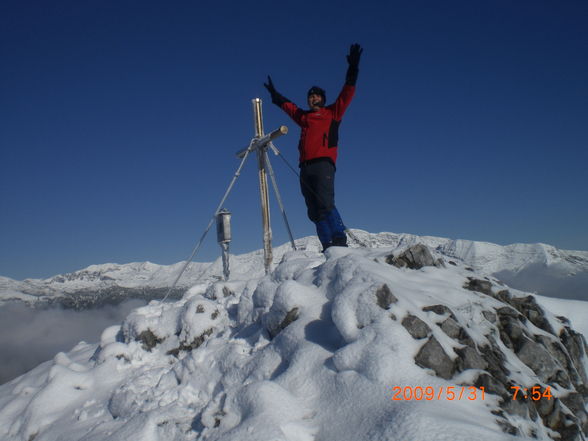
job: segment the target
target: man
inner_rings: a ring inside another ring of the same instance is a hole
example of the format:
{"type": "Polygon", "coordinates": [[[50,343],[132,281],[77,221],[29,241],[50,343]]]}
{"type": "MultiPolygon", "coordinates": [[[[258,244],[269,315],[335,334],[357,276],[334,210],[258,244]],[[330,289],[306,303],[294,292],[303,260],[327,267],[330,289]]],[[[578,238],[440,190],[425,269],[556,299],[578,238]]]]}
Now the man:
{"type": "Polygon", "coordinates": [[[308,111],[303,110],[276,91],[270,76],[264,85],[271,95],[272,101],[290,116],[301,128],[299,147],[300,185],[307,206],[309,219],[315,223],[318,237],[323,246],[323,251],[331,246],[347,246],[346,229],[335,205],[334,196],[334,180],[338,147],[338,129],[345,111],[354,95],[360,57],[363,50],[359,44],[352,44],[347,58],[348,66],[345,83],[334,104],[326,106],[326,92],[318,86],[311,87],[307,93],[308,111]]]}

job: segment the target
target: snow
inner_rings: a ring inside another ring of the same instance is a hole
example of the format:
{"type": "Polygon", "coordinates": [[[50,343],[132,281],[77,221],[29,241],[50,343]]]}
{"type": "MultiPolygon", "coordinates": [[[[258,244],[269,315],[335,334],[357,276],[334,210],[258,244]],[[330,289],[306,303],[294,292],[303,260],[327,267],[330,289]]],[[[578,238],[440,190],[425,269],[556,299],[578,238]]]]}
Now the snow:
{"type": "MultiPolygon", "coordinates": [[[[494,298],[463,289],[464,281],[473,274],[465,267],[473,262],[488,264],[502,255],[490,244],[447,243],[436,239],[419,239],[437,247],[444,244],[466,260],[445,268],[399,269],[385,263],[386,254],[415,242],[417,237],[386,235],[376,249],[330,248],[323,256],[310,246],[305,250],[276,252],[278,264],[271,274],[265,277],[259,252],[231,265],[234,270],[230,281],[202,280],[189,289],[181,300],[168,303],[154,301],[133,311],[120,326],[106,328],[98,345],[82,343],[24,375],[0,387],[0,439],[7,441],[58,441],[253,440],[422,441],[502,441],[515,438],[502,432],[495,421],[496,397],[488,394],[471,399],[393,400],[393,387],[430,387],[439,392],[476,373],[466,371],[448,382],[415,365],[414,358],[425,340],[415,340],[399,322],[408,312],[431,324],[447,317],[422,310],[425,305],[446,304],[477,343],[483,343],[487,323],[480,312],[498,303],[494,298]],[[375,302],[376,291],[385,283],[398,301],[385,310],[375,302]],[[285,317],[295,310],[296,319],[284,327],[285,317]]],[[[554,314],[568,316],[579,331],[588,331],[588,303],[579,301],[565,301],[539,297],[538,301],[554,314]]],[[[506,360],[518,385],[534,384],[534,373],[513,356],[506,360]]],[[[455,342],[434,325],[431,332],[450,355],[455,342]]],[[[115,271],[116,267],[93,266],[84,271],[94,274],[115,271]]],[[[520,421],[520,427],[529,429],[529,421],[520,421]]],[[[547,433],[540,431],[537,439],[547,439],[547,433]]]]}
{"type": "MultiPolygon", "coordinates": [[[[393,249],[421,243],[438,251],[446,257],[460,261],[482,274],[496,276],[516,288],[560,298],[564,293],[570,298],[588,300],[588,293],[585,288],[588,277],[588,252],[559,250],[552,246],[543,244],[514,244],[505,246],[484,242],[384,232],[373,234],[360,230],[354,230],[354,234],[369,248],[393,249]]],[[[30,279],[21,282],[0,276],[0,303],[10,300],[18,300],[31,303],[47,298],[86,292],[97,292],[113,286],[134,289],[138,288],[159,289],[171,286],[182,266],[182,262],[171,265],[159,265],[149,262],[139,262],[121,265],[112,263],[91,266],[76,272],[52,277],[44,280],[30,279]]],[[[220,258],[211,263],[191,263],[180,280],[180,286],[186,289],[201,281],[213,281],[223,272],[220,258]]],[[[251,253],[231,257],[231,272],[234,277],[257,277],[263,275],[262,254],[261,249],[251,253]]],[[[312,236],[296,240],[297,248],[311,252],[321,249],[318,240],[312,236]]],[[[278,262],[290,248],[288,244],[274,248],[274,261],[278,262]]]]}
{"type": "Polygon", "coordinates": [[[536,296],[537,302],[547,310],[557,316],[563,316],[570,320],[573,329],[579,332],[585,336],[588,336],[588,315],[585,308],[586,308],[587,302],[583,301],[563,299],[558,299],[541,296],[536,296]]]}

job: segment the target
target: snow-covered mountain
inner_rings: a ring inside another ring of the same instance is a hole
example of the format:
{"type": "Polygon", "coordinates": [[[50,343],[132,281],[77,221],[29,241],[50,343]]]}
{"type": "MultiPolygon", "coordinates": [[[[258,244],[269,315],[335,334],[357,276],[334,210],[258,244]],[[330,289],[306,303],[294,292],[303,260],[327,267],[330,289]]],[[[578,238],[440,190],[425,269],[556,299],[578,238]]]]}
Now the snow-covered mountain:
{"type": "MultiPolygon", "coordinates": [[[[248,440],[265,441],[461,441],[501,441],[523,439],[582,441],[588,433],[588,364],[586,342],[576,330],[587,331],[588,302],[544,298],[512,289],[479,268],[485,260],[493,272],[502,267],[487,257],[490,244],[465,245],[441,239],[389,234],[371,235],[359,232],[360,240],[377,247],[331,248],[323,255],[306,239],[307,250],[277,250],[276,267],[265,276],[260,254],[243,258],[243,268],[234,260],[229,282],[212,277],[212,269],[175,302],[154,301],[132,312],[122,324],[105,329],[99,344],[82,343],[28,373],[0,387],[0,439],[8,441],[248,440]]],[[[584,263],[557,258],[557,264],[578,270],[584,263]]],[[[529,262],[512,251],[509,262],[529,262]]]]}
{"type": "MultiPolygon", "coordinates": [[[[359,230],[354,230],[362,245],[375,248],[407,246],[421,243],[438,251],[446,257],[459,260],[480,273],[497,277],[516,288],[549,296],[588,300],[588,252],[560,250],[552,246],[543,244],[516,244],[505,246],[490,243],[404,234],[385,233],[373,234],[359,230]]],[[[82,270],[45,279],[29,279],[18,281],[0,276],[0,303],[12,300],[19,300],[31,304],[57,304],[76,309],[119,302],[128,298],[159,299],[165,295],[175,279],[183,264],[179,263],[167,266],[145,262],[141,263],[93,265],[82,270]]],[[[219,259],[211,263],[190,263],[172,296],[177,298],[188,288],[199,281],[217,280],[222,273],[222,266],[219,259]]],[[[260,276],[261,250],[231,257],[232,272],[236,278],[245,275],[260,276]]],[[[321,248],[315,236],[296,240],[297,248],[315,251],[321,248]]],[[[291,247],[286,244],[275,249],[274,254],[277,262],[291,247]]]]}

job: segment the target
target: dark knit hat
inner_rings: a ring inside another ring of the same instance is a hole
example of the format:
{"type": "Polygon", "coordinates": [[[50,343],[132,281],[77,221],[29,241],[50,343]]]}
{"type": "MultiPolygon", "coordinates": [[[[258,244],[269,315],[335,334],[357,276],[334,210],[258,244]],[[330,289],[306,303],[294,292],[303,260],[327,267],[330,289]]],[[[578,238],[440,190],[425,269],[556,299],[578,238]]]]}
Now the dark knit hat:
{"type": "Polygon", "coordinates": [[[326,104],[326,95],[325,90],[317,86],[313,86],[308,90],[307,97],[308,97],[312,94],[316,94],[322,97],[323,101],[323,104],[326,104]]]}

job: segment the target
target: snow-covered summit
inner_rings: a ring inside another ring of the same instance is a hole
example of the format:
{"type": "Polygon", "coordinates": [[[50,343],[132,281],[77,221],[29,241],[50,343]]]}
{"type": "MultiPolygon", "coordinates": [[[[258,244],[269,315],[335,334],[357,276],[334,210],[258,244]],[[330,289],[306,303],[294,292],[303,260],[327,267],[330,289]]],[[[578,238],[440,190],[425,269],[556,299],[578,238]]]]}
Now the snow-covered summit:
{"type": "MultiPolygon", "coordinates": [[[[446,256],[437,249],[443,243],[429,244],[430,266],[411,265],[407,252],[412,238],[386,235],[387,247],[354,249],[332,248],[323,255],[315,250],[284,251],[271,275],[263,275],[262,263],[246,272],[234,265],[235,273],[229,281],[209,280],[198,282],[178,301],[167,303],[155,301],[132,312],[122,324],[105,330],[98,345],[81,344],[0,388],[0,439],[10,441],[235,440],[277,441],[347,440],[432,441],[498,441],[526,439],[578,441],[588,430],[586,374],[588,367],[584,340],[563,317],[543,309],[534,296],[505,287],[498,280],[476,271],[470,264],[446,256]],[[535,392],[540,398],[521,400],[523,388],[535,392]],[[521,387],[517,401],[512,386],[521,387]]],[[[588,312],[585,302],[574,302],[575,313],[582,307],[588,312]]]]}

